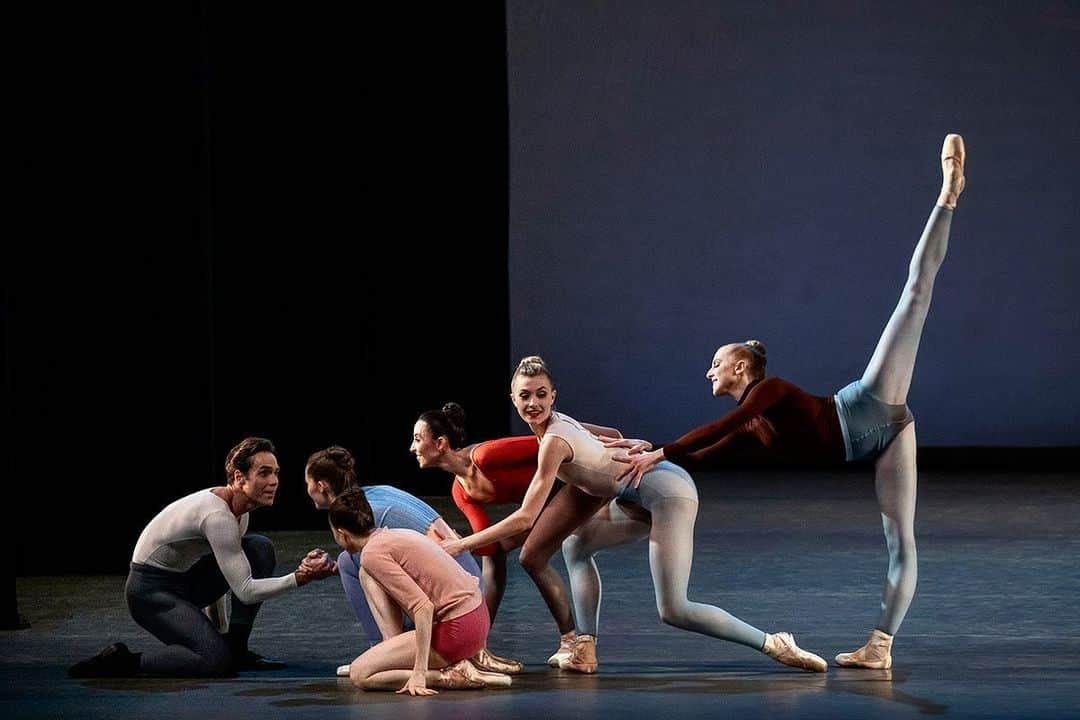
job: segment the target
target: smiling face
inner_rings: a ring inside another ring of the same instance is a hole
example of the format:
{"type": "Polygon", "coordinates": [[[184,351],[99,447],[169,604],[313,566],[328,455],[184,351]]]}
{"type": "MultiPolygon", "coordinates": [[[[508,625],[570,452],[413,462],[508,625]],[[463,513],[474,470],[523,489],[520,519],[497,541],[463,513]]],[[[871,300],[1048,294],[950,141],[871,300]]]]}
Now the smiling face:
{"type": "Polygon", "coordinates": [[[511,399],[520,417],[535,431],[544,427],[550,418],[557,392],[553,388],[551,378],[544,374],[528,376],[518,374],[514,377],[511,387],[511,399]]]}
{"type": "Polygon", "coordinates": [[[732,345],[726,345],[716,350],[710,367],[705,376],[711,383],[713,396],[718,397],[731,393],[733,387],[737,385],[741,375],[746,371],[746,362],[738,356],[732,345]]]}
{"type": "Polygon", "coordinates": [[[233,472],[233,486],[253,503],[257,507],[273,505],[279,482],[280,469],[274,453],[263,451],[252,456],[250,463],[250,469],[245,473],[238,469],[233,472]]]}
{"type": "Polygon", "coordinates": [[[409,450],[416,458],[420,468],[433,467],[445,452],[448,443],[442,438],[434,438],[430,428],[425,420],[418,420],[414,425],[412,441],[409,450]]]}

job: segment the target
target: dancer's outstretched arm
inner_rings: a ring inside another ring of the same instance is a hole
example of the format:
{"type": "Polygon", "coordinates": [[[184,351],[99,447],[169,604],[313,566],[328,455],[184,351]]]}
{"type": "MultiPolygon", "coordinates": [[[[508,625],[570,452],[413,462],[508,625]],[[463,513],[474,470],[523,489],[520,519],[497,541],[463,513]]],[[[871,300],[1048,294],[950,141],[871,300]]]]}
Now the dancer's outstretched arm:
{"type": "Polygon", "coordinates": [[[555,481],[559,466],[571,458],[572,452],[568,444],[561,438],[551,435],[541,439],[538,457],[538,468],[525,494],[520,507],[502,520],[481,531],[462,539],[452,539],[441,542],[442,547],[453,556],[517,535],[531,529],[544,507],[555,481]]]}
{"type": "Polygon", "coordinates": [[[797,389],[793,384],[775,377],[762,381],[752,388],[742,403],[716,421],[692,430],[676,440],[652,451],[632,454],[625,458],[618,457],[614,459],[629,464],[627,469],[618,480],[626,480],[637,487],[643,474],[665,459],[689,467],[703,464],[724,450],[728,436],[751,420],[761,415],[797,389]]]}

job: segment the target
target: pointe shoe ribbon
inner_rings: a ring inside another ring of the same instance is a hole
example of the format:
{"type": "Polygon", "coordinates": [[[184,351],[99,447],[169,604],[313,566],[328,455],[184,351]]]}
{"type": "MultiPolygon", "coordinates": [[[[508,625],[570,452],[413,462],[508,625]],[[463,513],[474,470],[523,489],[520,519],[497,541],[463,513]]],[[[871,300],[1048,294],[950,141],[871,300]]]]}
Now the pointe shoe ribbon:
{"type": "Polygon", "coordinates": [[[866,644],[857,650],[850,653],[839,653],[835,658],[837,665],[844,667],[855,667],[871,669],[889,669],[892,665],[891,651],[893,636],[887,634],[880,630],[875,629],[866,644]]]}
{"type": "Polygon", "coordinates": [[[441,670],[434,686],[441,689],[479,689],[487,686],[478,671],[469,660],[464,659],[441,670]]]}
{"type": "Polygon", "coordinates": [[[596,641],[594,637],[589,635],[578,635],[574,642],[572,653],[568,658],[559,662],[559,668],[587,674],[594,674],[598,668],[598,663],[596,649],[596,641]]]}
{"type": "Polygon", "coordinates": [[[559,647],[548,659],[547,664],[552,667],[560,667],[561,662],[569,659],[573,651],[574,642],[574,638],[561,638],[559,647]]]}
{"type": "Polygon", "coordinates": [[[512,675],[521,673],[523,670],[523,664],[518,661],[500,657],[491,652],[486,647],[470,659],[473,665],[482,672],[488,672],[512,675]]]}
{"type": "Polygon", "coordinates": [[[767,633],[765,644],[761,651],[766,655],[786,665],[812,672],[826,672],[827,664],[825,660],[817,655],[801,648],[796,644],[793,636],[789,632],[767,633]]]}

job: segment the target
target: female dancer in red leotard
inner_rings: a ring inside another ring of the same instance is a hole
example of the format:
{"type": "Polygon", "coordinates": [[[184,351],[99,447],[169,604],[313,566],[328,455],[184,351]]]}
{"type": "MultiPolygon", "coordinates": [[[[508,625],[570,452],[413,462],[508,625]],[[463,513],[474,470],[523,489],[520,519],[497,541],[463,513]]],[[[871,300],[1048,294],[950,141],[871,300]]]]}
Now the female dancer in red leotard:
{"type": "MultiPolygon", "coordinates": [[[[465,446],[464,411],[458,404],[450,402],[441,409],[423,413],[415,423],[410,451],[415,455],[421,468],[436,467],[455,475],[451,497],[470,523],[473,534],[492,525],[484,506],[491,504],[520,504],[537,468],[538,441],[534,435],[503,438],[465,446]]],[[[557,667],[561,659],[569,658],[576,635],[567,589],[560,575],[548,565],[540,570],[530,573],[557,624],[560,635],[559,649],[547,660],[549,665],[557,667]]],[[[527,537],[527,532],[473,550],[481,557],[485,600],[493,623],[506,587],[506,553],[521,546],[527,537]]],[[[599,435],[620,437],[616,429],[596,426],[589,428],[599,435]]]]}

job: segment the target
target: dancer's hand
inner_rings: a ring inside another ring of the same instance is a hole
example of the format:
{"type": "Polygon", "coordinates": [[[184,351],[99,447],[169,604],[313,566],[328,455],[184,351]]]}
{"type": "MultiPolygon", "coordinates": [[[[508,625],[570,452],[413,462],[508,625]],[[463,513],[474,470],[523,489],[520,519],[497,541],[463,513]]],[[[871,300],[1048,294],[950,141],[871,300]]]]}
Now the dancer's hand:
{"type": "Polygon", "coordinates": [[[436,690],[426,687],[426,674],[422,671],[414,671],[405,685],[395,693],[400,694],[407,693],[414,696],[429,696],[439,694],[436,690]]]}
{"type": "Polygon", "coordinates": [[[609,448],[623,448],[627,449],[627,454],[634,455],[643,452],[648,451],[652,449],[652,445],[649,441],[637,439],[625,438],[600,438],[603,445],[609,448]]]}
{"type": "Polygon", "coordinates": [[[464,542],[458,538],[451,538],[442,541],[440,544],[443,549],[449,554],[454,557],[456,557],[465,551],[464,542]]]}
{"type": "Polygon", "coordinates": [[[616,456],[612,459],[629,465],[626,471],[619,475],[616,481],[621,483],[624,479],[628,487],[639,488],[642,476],[664,459],[663,450],[659,449],[651,452],[644,452],[630,456],[616,456]]]}
{"type": "Polygon", "coordinates": [[[325,562],[318,564],[314,563],[306,556],[301,562],[295,572],[298,587],[312,581],[322,580],[336,573],[336,564],[325,562]]]}
{"type": "Polygon", "coordinates": [[[300,563],[310,570],[314,570],[329,569],[332,574],[338,574],[338,569],[334,560],[332,560],[326,552],[319,547],[310,551],[300,563]]]}

